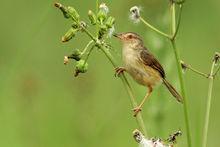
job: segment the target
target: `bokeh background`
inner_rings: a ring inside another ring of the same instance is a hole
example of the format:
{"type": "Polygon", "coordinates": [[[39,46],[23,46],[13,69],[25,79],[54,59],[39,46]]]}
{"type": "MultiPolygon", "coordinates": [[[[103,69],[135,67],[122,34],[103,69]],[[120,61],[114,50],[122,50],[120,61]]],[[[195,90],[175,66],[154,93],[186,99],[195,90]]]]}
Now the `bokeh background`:
{"type": "MultiPolygon", "coordinates": [[[[61,43],[61,37],[70,26],[70,22],[64,19],[59,11],[54,8],[52,0],[40,0],[36,1],[30,0],[1,0],[0,19],[0,101],[0,146],[5,147],[96,147],[103,146],[107,147],[138,146],[132,137],[132,131],[138,127],[132,115],[129,98],[120,80],[114,77],[114,69],[102,52],[95,50],[89,59],[89,71],[76,78],[73,77],[74,63],[63,66],[63,56],[70,54],[74,48],[83,49],[89,39],[85,34],[80,34],[71,41],[65,44],[61,43]]],[[[220,0],[203,1],[199,0],[186,1],[183,11],[181,26],[177,42],[183,60],[199,70],[208,73],[211,65],[211,61],[215,51],[220,51],[220,0]]],[[[159,59],[167,72],[168,80],[179,89],[174,55],[169,41],[151,31],[142,24],[133,24],[128,17],[128,11],[130,7],[136,5],[142,7],[142,16],[165,32],[169,32],[169,7],[168,0],[138,0],[134,1],[120,0],[103,0],[110,8],[110,14],[116,17],[117,22],[115,27],[117,32],[134,31],[142,35],[146,45],[159,59]]],[[[182,106],[178,104],[164,87],[160,86],[154,92],[148,102],[144,105],[143,114],[149,137],[155,137],[167,138],[169,134],[179,129],[183,130],[183,135],[178,140],[178,146],[185,147],[186,143],[185,129],[182,106]]],[[[201,146],[201,141],[207,95],[208,80],[189,71],[185,75],[187,95],[189,100],[189,108],[193,146],[197,147],[201,146]]],[[[220,106],[220,77],[219,73],[214,83],[208,140],[208,147],[215,147],[220,146],[219,136],[220,128],[220,106]]],[[[95,10],[95,0],[61,0],[62,4],[75,6],[84,20],[88,21],[87,15],[88,9],[95,10]]],[[[121,65],[121,44],[113,37],[110,41],[113,47],[112,53],[121,65]]],[[[146,88],[138,85],[128,76],[139,103],[145,94],[146,88]]]]}

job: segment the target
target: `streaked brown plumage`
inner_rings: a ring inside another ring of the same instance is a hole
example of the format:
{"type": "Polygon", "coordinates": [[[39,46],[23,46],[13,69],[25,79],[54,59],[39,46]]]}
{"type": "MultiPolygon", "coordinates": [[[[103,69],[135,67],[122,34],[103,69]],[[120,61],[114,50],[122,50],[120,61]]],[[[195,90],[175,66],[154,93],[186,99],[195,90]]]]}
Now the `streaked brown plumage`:
{"type": "Polygon", "coordinates": [[[130,32],[129,32],[114,35],[122,41],[123,45],[122,54],[124,65],[126,67],[122,67],[115,69],[118,74],[123,71],[127,71],[133,78],[136,82],[144,86],[148,87],[148,92],[141,103],[138,107],[134,109],[135,113],[135,117],[139,111],[140,111],[142,106],[153,90],[154,86],[158,84],[162,83],[167,87],[170,92],[177,100],[177,101],[182,102],[182,98],[175,89],[166,79],[165,71],[159,62],[149,51],[144,45],[142,40],[140,36],[138,34],[130,32]]]}

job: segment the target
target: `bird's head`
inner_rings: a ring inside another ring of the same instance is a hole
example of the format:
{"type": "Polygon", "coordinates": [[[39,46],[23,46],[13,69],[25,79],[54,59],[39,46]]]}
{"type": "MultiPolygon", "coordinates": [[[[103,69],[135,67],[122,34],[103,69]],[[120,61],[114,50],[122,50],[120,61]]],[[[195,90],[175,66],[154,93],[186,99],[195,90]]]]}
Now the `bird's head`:
{"type": "Polygon", "coordinates": [[[138,46],[143,44],[143,42],[141,38],[138,34],[131,32],[123,32],[125,33],[114,34],[115,37],[121,40],[124,45],[134,46],[138,46]]]}

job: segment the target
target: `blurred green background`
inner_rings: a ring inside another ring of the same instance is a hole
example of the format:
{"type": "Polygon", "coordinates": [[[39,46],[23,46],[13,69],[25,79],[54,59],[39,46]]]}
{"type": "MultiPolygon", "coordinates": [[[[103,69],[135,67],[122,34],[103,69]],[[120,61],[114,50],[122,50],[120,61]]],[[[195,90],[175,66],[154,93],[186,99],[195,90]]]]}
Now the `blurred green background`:
{"type": "MultiPolygon", "coordinates": [[[[69,54],[75,48],[83,49],[89,39],[85,34],[81,34],[66,44],[61,43],[60,39],[70,26],[70,22],[64,19],[60,12],[53,7],[53,1],[40,0],[36,1],[30,0],[1,0],[0,16],[1,20],[0,51],[0,147],[73,147],[86,146],[93,147],[106,146],[104,147],[138,146],[132,137],[132,131],[138,127],[131,113],[131,107],[129,98],[120,80],[114,77],[114,69],[102,52],[97,50],[93,52],[89,60],[89,71],[76,78],[72,77],[74,69],[72,63],[66,66],[63,65],[63,56],[69,54]]],[[[177,43],[180,50],[182,59],[196,68],[208,73],[211,65],[211,60],[215,51],[220,51],[220,0],[203,1],[199,0],[187,0],[184,8],[180,30],[177,43]]],[[[142,7],[142,16],[165,32],[169,31],[169,7],[168,0],[138,0],[134,1],[120,0],[105,0],[110,9],[110,14],[116,17],[116,32],[132,31],[141,34],[144,38],[146,46],[151,50],[164,66],[169,81],[178,89],[177,71],[172,48],[169,41],[151,31],[142,24],[133,24],[128,18],[129,8],[135,5],[142,7]]],[[[179,129],[183,130],[183,136],[178,139],[178,146],[186,147],[185,129],[182,106],[178,104],[164,87],[160,86],[154,92],[148,102],[144,105],[143,114],[149,136],[165,138],[174,131],[179,129]]],[[[189,109],[193,143],[193,147],[199,147],[201,141],[207,95],[208,80],[189,71],[185,75],[187,94],[189,101],[189,109]]],[[[219,106],[220,100],[220,80],[219,73],[214,83],[212,104],[208,137],[208,147],[220,146],[219,136],[220,128],[219,106]]],[[[95,10],[95,0],[88,1],[84,0],[61,0],[62,4],[75,6],[84,20],[88,20],[87,13],[89,9],[95,10]]],[[[110,41],[113,47],[112,53],[121,64],[121,44],[113,37],[110,41]]],[[[146,88],[138,85],[129,78],[139,103],[145,94],[146,88]]]]}

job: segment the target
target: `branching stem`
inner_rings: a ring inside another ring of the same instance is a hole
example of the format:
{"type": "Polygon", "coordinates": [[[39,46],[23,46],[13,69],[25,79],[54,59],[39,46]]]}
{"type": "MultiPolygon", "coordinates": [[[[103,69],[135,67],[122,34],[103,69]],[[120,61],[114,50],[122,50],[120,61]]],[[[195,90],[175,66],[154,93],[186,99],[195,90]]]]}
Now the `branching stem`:
{"type": "Polygon", "coordinates": [[[169,35],[167,34],[162,32],[153,26],[141,17],[140,18],[141,21],[148,27],[162,36],[166,37],[167,38],[171,41],[172,46],[175,56],[178,72],[178,74],[181,90],[182,95],[183,99],[183,104],[184,114],[186,129],[188,147],[191,147],[191,140],[190,129],[188,111],[187,100],[186,96],[184,83],[182,70],[180,61],[180,57],[179,52],[176,46],[176,36],[178,32],[180,24],[182,11],[182,4],[180,4],[180,8],[177,25],[176,24],[176,7],[175,2],[171,1],[171,5],[170,9],[171,13],[171,34],[173,35],[169,35]]]}
{"type": "MultiPolygon", "coordinates": [[[[188,102],[186,97],[185,86],[183,76],[181,65],[179,52],[176,46],[176,35],[178,32],[179,27],[176,28],[176,16],[175,3],[173,2],[171,2],[171,30],[173,35],[173,39],[172,37],[171,42],[175,56],[178,72],[178,74],[180,85],[182,95],[183,99],[183,104],[184,114],[186,130],[187,140],[188,147],[190,147],[192,146],[190,130],[190,126],[188,112],[188,102]]],[[[179,12],[180,16],[181,16],[181,11],[179,12]]],[[[178,18],[180,19],[180,17],[178,18]]],[[[180,22],[180,20],[178,21],[180,22]]],[[[178,25],[180,25],[179,23],[178,25]]]]}

